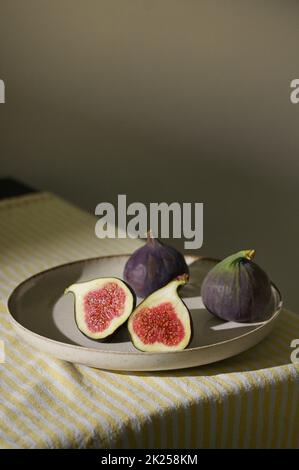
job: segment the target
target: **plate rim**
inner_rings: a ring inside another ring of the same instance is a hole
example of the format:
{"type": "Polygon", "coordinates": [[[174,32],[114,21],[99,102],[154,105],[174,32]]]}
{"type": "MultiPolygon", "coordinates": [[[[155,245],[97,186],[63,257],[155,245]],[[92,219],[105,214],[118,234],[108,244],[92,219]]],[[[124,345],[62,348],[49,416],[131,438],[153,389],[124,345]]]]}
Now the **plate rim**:
{"type": "MultiPolygon", "coordinates": [[[[79,344],[71,344],[49,338],[49,337],[41,335],[25,327],[15,319],[10,310],[15,297],[20,289],[27,283],[31,281],[35,278],[43,276],[44,274],[61,268],[77,264],[88,263],[104,259],[115,258],[122,258],[131,256],[131,254],[124,253],[124,254],[107,255],[85,258],[53,266],[30,276],[18,284],[12,291],[7,300],[7,303],[9,318],[13,326],[22,330],[27,334],[35,337],[40,340],[52,343],[52,344],[78,350],[83,350],[90,353],[138,356],[149,356],[151,357],[161,355],[161,352],[144,352],[137,349],[134,351],[124,351],[106,350],[78,345],[79,344]]],[[[207,345],[193,347],[178,351],[163,351],[162,354],[172,354],[179,355],[208,349],[213,348],[238,341],[257,332],[275,322],[281,312],[283,305],[283,298],[281,292],[277,286],[270,280],[272,286],[278,294],[279,300],[278,305],[271,317],[267,320],[259,324],[255,329],[230,339],[207,345]]],[[[200,260],[206,260],[219,262],[219,260],[213,257],[196,255],[184,255],[188,258],[193,259],[193,262],[200,260]]]]}

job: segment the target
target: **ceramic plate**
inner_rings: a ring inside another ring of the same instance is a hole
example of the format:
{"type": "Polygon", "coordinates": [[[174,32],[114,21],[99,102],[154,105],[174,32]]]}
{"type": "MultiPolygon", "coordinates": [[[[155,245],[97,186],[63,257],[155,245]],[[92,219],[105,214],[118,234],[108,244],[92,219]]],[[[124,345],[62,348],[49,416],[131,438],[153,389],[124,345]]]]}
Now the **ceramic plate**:
{"type": "Polygon", "coordinates": [[[8,305],[12,324],[19,336],[29,344],[45,353],[64,360],[103,369],[133,371],[152,371],[176,369],[202,365],[225,359],[238,354],[257,344],[270,333],[279,315],[282,305],[281,295],[276,287],[272,285],[271,318],[264,323],[246,324],[221,321],[209,313],[203,306],[200,295],[200,289],[203,278],[217,261],[205,258],[185,257],[190,267],[190,283],[182,289],[181,294],[191,313],[193,325],[193,338],[188,348],[180,352],[146,353],[136,350],[129,339],[126,324],[102,343],[87,339],[77,328],[74,318],[74,299],[72,295],[63,295],[65,288],[72,283],[89,280],[98,277],[122,277],[123,269],[128,256],[107,256],[65,264],[42,272],[21,283],[13,292],[9,298],[8,305]]]}

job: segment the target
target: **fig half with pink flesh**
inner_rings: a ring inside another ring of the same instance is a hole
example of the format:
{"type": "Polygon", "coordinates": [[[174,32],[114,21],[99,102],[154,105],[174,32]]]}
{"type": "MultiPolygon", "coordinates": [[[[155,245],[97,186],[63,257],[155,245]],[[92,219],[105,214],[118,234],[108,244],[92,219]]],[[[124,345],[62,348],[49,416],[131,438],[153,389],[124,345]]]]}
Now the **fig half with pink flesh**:
{"type": "Polygon", "coordinates": [[[80,331],[88,337],[95,340],[104,339],[110,335],[128,319],[134,307],[134,298],[132,293],[125,283],[119,279],[115,278],[101,278],[74,284],[65,289],[65,293],[72,292],[75,297],[75,317],[76,323],[80,331]]]}
{"type": "Polygon", "coordinates": [[[189,311],[178,294],[177,289],[188,281],[188,275],[183,274],[149,296],[139,304],[130,317],[128,323],[128,329],[133,343],[136,348],[142,351],[151,352],[179,351],[185,349],[190,342],[191,334],[191,323],[189,311]]]}

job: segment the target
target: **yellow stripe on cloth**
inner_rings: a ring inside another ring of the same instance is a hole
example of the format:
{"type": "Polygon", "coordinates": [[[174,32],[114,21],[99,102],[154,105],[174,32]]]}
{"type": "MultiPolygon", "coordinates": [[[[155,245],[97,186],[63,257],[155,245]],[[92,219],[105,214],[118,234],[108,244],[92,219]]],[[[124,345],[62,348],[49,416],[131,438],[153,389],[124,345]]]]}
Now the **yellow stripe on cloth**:
{"type": "Polygon", "coordinates": [[[260,344],[238,356],[215,364],[186,370],[152,373],[131,373],[102,371],[53,359],[23,343],[17,338],[8,320],[6,302],[9,293],[19,282],[41,270],[66,262],[101,255],[128,253],[140,246],[140,242],[128,239],[112,240],[99,240],[94,235],[95,218],[50,193],[43,193],[0,201],[0,341],[4,342],[4,363],[0,365],[0,448],[173,448],[223,448],[236,447],[299,448],[299,367],[290,363],[291,340],[299,337],[299,316],[284,310],[273,333],[260,344]]]}

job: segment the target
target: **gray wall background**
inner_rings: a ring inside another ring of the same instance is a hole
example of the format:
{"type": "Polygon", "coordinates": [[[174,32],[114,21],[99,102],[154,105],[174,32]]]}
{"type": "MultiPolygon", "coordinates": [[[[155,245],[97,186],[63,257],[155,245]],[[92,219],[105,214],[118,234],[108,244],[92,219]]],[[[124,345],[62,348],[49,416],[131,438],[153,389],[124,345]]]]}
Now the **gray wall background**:
{"type": "Polygon", "coordinates": [[[0,107],[0,176],[12,175],[39,188],[51,190],[92,212],[99,201],[115,201],[119,193],[128,194],[128,201],[196,201],[205,203],[203,254],[221,257],[243,248],[256,248],[258,262],[266,269],[285,294],[287,306],[299,311],[298,264],[299,225],[298,220],[298,199],[299,105],[290,104],[290,80],[299,78],[298,39],[299,4],[294,0],[249,1],[103,0],[0,0],[0,77],[6,81],[6,104],[0,107]]]}

